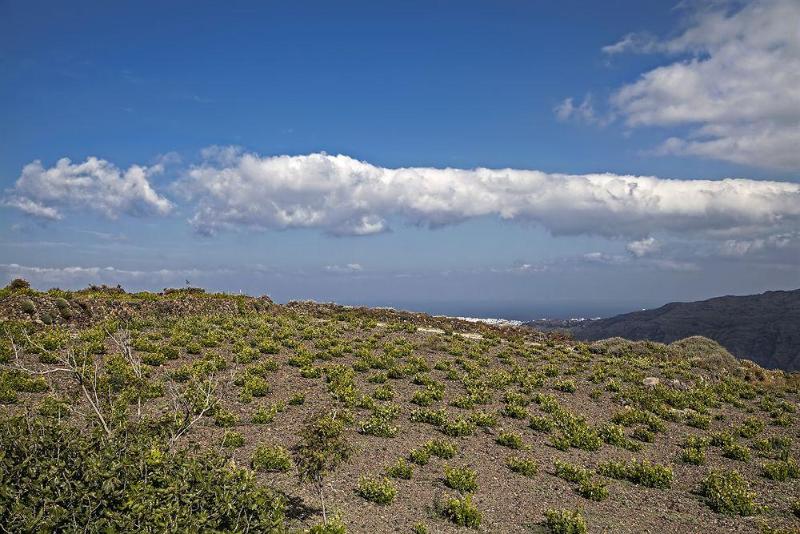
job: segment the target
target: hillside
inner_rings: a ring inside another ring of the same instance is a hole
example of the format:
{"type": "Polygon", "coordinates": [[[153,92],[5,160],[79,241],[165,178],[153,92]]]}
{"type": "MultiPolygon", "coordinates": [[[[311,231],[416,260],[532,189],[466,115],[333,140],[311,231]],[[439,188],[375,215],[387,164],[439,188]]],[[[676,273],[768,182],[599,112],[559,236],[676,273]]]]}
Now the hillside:
{"type": "Polygon", "coordinates": [[[395,532],[555,532],[790,532],[800,526],[798,415],[800,377],[738,360],[711,340],[697,337],[666,344],[615,339],[587,343],[526,328],[480,324],[420,314],[300,302],[278,305],[269,299],[186,290],[130,294],[116,288],[96,287],[76,292],[35,292],[19,282],[0,291],[0,525],[12,532],[48,531],[395,532]]]}
{"type": "Polygon", "coordinates": [[[634,312],[609,318],[562,325],[580,340],[595,340],[613,337],[621,337],[633,340],[648,340],[667,343],[690,336],[700,335],[714,340],[738,357],[752,360],[765,367],[788,370],[800,370],[800,289],[791,291],[770,291],[759,295],[718,297],[703,301],[686,303],[674,302],[656,309],[634,312]]]}

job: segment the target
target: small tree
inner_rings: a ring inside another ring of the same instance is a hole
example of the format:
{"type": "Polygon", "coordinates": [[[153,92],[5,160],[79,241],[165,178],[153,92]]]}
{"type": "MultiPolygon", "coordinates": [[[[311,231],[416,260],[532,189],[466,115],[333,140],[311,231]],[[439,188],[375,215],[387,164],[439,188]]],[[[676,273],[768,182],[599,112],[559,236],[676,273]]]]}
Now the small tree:
{"type": "Polygon", "coordinates": [[[327,516],[324,495],[323,479],[349,458],[353,449],[348,442],[344,433],[346,424],[349,420],[349,415],[345,413],[339,413],[335,410],[328,413],[321,413],[317,414],[307,421],[300,435],[301,439],[295,450],[296,463],[301,481],[309,481],[314,484],[318,492],[322,508],[323,521],[327,526],[327,516]]]}

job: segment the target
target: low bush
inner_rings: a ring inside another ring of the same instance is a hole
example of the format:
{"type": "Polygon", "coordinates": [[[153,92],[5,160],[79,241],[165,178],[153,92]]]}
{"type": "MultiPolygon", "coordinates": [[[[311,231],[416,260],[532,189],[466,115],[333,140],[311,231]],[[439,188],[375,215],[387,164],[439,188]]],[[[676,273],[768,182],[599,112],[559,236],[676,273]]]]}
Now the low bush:
{"type": "Polygon", "coordinates": [[[499,445],[507,447],[513,449],[523,449],[523,444],[522,437],[518,434],[514,432],[510,431],[501,431],[498,435],[495,440],[499,445]]]}
{"type": "Polygon", "coordinates": [[[506,464],[510,470],[528,477],[532,477],[538,473],[539,467],[538,462],[532,459],[528,459],[512,456],[507,459],[506,464]]]}
{"type": "Polygon", "coordinates": [[[386,470],[387,475],[393,478],[397,478],[407,480],[411,479],[413,474],[413,466],[404,459],[400,457],[395,463],[386,470]]]}
{"type": "Polygon", "coordinates": [[[555,460],[554,465],[554,471],[556,476],[572,483],[581,483],[591,479],[591,471],[585,468],[559,460],[555,460]]]}
{"type": "Polygon", "coordinates": [[[609,461],[598,466],[597,472],[601,475],[616,479],[627,480],[635,484],[649,487],[666,489],[670,487],[673,477],[673,472],[671,468],[663,465],[652,463],[646,460],[638,461],[635,459],[629,462],[619,461],[609,461]]]}
{"type": "Polygon", "coordinates": [[[589,479],[588,478],[580,481],[576,492],[583,497],[595,501],[601,501],[607,498],[609,495],[606,482],[589,479]]]}
{"type": "Polygon", "coordinates": [[[478,487],[477,480],[477,473],[472,469],[466,466],[460,467],[455,467],[445,466],[445,485],[462,493],[470,493],[476,491],[478,487]]]}
{"type": "Polygon", "coordinates": [[[759,507],[755,502],[755,493],[751,491],[749,485],[739,472],[714,470],[701,482],[701,493],[705,498],[708,505],[715,511],[719,513],[736,514],[744,516],[749,516],[758,513],[759,507]]]}
{"type": "Polygon", "coordinates": [[[366,500],[382,505],[390,504],[395,498],[397,491],[393,483],[387,478],[382,478],[362,477],[359,482],[357,493],[366,500]]]}
{"type": "Polygon", "coordinates": [[[442,509],[442,515],[458,526],[474,528],[478,528],[482,521],[483,515],[472,502],[470,493],[459,498],[451,498],[446,501],[442,509]]]}
{"type": "Polygon", "coordinates": [[[286,472],[292,467],[292,460],[289,451],[280,446],[272,445],[259,445],[254,452],[251,462],[252,468],[257,471],[274,472],[286,472]]]}
{"type": "Polygon", "coordinates": [[[545,512],[546,524],[547,527],[552,534],[586,534],[588,529],[587,524],[582,514],[579,510],[555,509],[549,509],[545,512]]]}

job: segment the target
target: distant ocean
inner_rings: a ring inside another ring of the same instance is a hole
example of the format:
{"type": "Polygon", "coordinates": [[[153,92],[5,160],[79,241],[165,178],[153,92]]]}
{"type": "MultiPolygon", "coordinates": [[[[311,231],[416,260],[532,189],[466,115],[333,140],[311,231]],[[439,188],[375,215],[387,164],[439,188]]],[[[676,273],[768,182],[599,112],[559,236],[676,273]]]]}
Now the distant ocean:
{"type": "Polygon", "coordinates": [[[623,313],[641,310],[642,306],[631,302],[621,303],[530,303],[532,304],[501,302],[492,303],[486,302],[400,301],[389,302],[385,301],[378,302],[338,302],[345,305],[379,307],[389,307],[394,309],[457,317],[500,319],[527,321],[546,318],[553,319],[586,318],[609,317],[623,313]]]}

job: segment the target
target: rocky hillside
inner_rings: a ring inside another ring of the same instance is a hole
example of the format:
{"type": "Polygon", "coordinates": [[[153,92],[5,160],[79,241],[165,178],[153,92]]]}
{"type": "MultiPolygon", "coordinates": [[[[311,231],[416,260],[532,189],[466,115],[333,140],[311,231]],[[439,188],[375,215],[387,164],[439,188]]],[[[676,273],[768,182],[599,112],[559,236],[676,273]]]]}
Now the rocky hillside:
{"type": "Polygon", "coordinates": [[[735,358],[712,340],[696,337],[665,344],[614,339],[588,343],[520,327],[500,327],[416,314],[299,302],[279,306],[268,299],[184,291],[131,294],[103,287],[76,292],[36,292],[19,282],[0,291],[0,525],[9,532],[311,532],[505,533],[666,532],[795,532],[800,523],[799,375],[769,370],[735,358]]]}
{"type": "Polygon", "coordinates": [[[633,340],[649,340],[667,343],[691,336],[700,335],[716,341],[737,357],[750,359],[767,368],[790,370],[800,370],[800,289],[792,291],[772,291],[750,296],[724,296],[703,301],[686,303],[674,302],[656,309],[629,313],[605,319],[566,323],[562,325],[538,325],[533,322],[533,326],[563,327],[580,340],[595,340],[613,337],[621,337],[633,340]]]}

